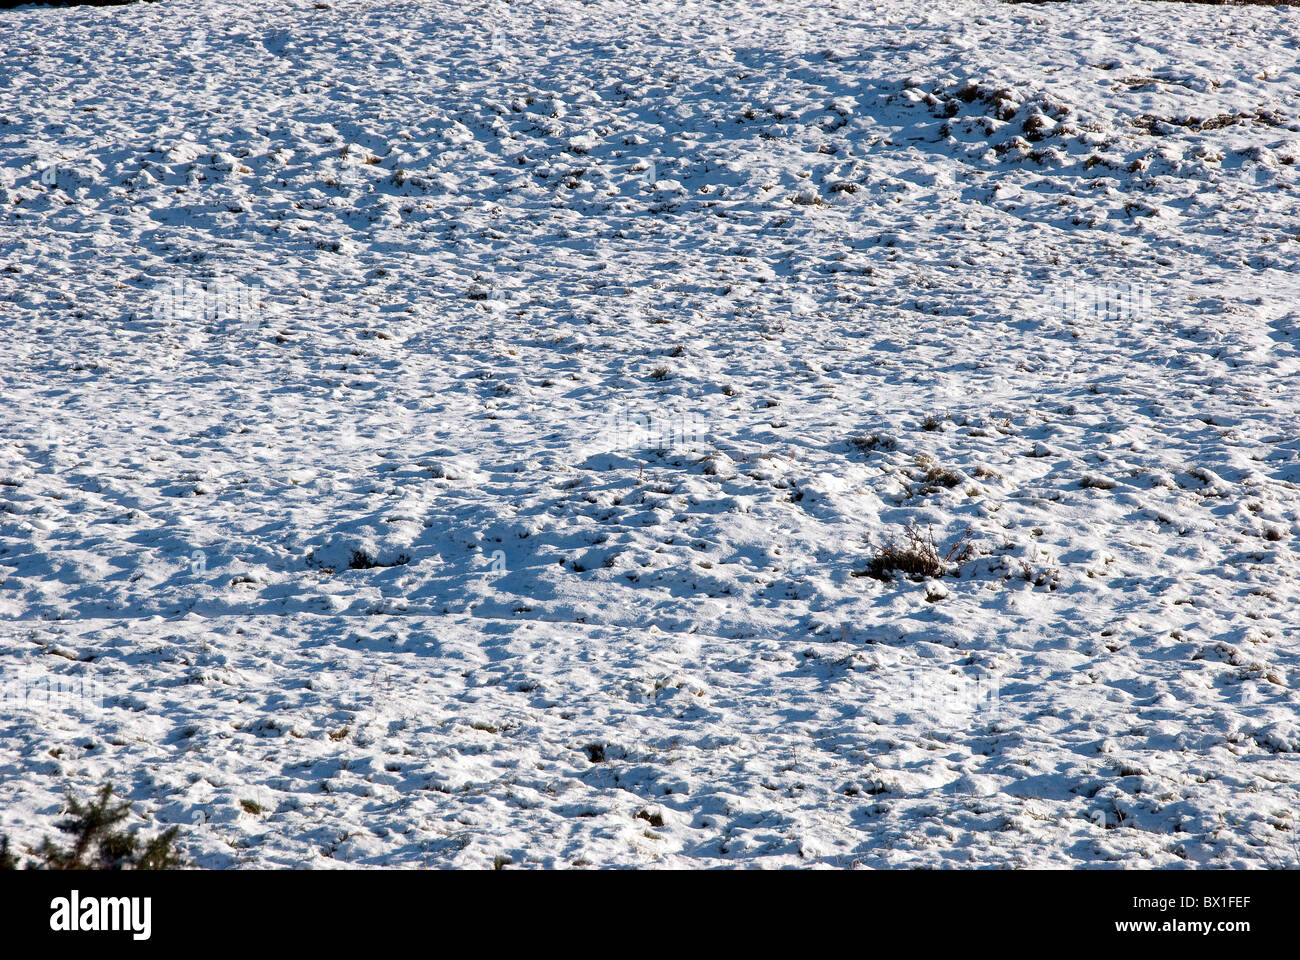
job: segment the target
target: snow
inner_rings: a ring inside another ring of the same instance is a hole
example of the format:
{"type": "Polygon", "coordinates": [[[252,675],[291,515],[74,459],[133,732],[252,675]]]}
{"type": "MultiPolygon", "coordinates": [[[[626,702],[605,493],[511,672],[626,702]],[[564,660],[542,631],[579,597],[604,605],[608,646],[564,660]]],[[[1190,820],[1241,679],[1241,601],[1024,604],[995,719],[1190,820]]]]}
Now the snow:
{"type": "Polygon", "coordinates": [[[146,820],[184,824],[187,848],[203,867],[495,866],[1296,866],[1300,406],[1298,10],[1127,3],[512,2],[507,4],[176,0],[115,8],[19,8],[0,15],[0,298],[4,299],[0,457],[0,829],[29,844],[49,832],[64,793],[114,780],[146,820]],[[969,527],[976,556],[942,579],[880,581],[860,573],[913,522],[946,547],[969,527]]]}

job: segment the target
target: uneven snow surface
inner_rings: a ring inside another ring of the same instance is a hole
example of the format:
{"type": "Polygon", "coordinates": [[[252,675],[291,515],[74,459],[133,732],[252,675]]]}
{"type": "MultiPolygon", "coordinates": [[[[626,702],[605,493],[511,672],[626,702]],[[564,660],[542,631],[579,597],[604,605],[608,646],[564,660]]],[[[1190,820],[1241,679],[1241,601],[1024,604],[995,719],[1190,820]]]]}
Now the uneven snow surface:
{"type": "Polygon", "coordinates": [[[142,830],[178,822],[200,866],[1005,866],[1260,867],[1297,866],[1300,470],[1300,9],[1147,3],[514,2],[509,4],[175,0],[120,8],[0,12],[0,829],[24,846],[51,832],[64,796],[111,780],[132,798],[142,830]],[[866,576],[873,555],[913,523],[946,551],[969,527],[971,555],[936,579],[866,576]]]}

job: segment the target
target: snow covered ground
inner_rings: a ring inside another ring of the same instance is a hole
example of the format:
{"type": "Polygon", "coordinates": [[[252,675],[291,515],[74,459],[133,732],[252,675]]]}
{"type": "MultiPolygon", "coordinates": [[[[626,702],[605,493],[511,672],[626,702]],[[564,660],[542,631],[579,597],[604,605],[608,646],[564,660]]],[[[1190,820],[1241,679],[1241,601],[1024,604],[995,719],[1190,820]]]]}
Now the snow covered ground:
{"type": "Polygon", "coordinates": [[[174,0],[119,8],[24,9],[0,12],[0,710],[0,830],[27,844],[50,832],[64,793],[113,780],[153,822],[180,823],[201,866],[998,866],[1269,867],[1298,864],[1300,408],[1300,9],[1135,2],[464,2],[174,0]],[[946,549],[969,528],[973,556],[937,580],[867,577],[873,555],[915,523],[946,549]]]}

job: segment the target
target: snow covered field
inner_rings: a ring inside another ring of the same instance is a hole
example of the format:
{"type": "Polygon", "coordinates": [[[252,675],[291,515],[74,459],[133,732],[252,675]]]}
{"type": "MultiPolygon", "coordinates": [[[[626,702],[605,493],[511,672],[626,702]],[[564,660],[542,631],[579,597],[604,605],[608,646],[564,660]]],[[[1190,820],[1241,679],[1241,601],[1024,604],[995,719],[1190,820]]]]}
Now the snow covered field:
{"type": "Polygon", "coordinates": [[[0,12],[0,828],[25,845],[51,832],[64,794],[113,780],[153,822],[176,823],[201,866],[990,866],[1271,867],[1300,865],[1300,581],[1300,176],[1300,9],[1135,2],[465,2],[174,0],[109,9],[23,9],[0,12]],[[911,524],[971,553],[939,579],[873,578],[872,558],[911,524]]]}

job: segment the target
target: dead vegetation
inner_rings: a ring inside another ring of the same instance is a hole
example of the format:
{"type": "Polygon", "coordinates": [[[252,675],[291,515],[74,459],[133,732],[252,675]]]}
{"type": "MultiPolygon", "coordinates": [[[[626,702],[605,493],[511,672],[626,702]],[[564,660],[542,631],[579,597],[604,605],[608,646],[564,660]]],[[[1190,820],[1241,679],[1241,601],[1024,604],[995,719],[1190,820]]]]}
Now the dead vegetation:
{"type": "Polygon", "coordinates": [[[886,583],[898,575],[912,579],[937,578],[949,573],[957,574],[961,565],[973,558],[972,531],[969,527],[945,550],[941,551],[929,526],[922,530],[916,523],[910,522],[900,538],[891,536],[872,558],[864,570],[852,572],[855,577],[869,577],[886,583]]]}

